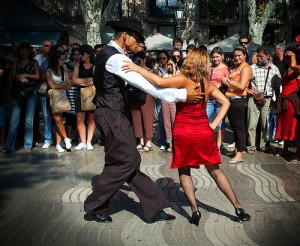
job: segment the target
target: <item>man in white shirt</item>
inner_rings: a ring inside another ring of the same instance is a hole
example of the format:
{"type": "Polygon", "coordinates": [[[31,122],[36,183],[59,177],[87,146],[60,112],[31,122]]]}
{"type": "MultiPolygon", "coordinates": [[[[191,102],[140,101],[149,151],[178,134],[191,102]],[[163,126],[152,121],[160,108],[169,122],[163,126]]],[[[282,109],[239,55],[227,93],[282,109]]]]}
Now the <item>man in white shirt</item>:
{"type": "Polygon", "coordinates": [[[111,27],[116,31],[114,40],[102,48],[95,61],[95,69],[93,79],[96,90],[96,94],[93,102],[96,106],[95,115],[95,121],[98,128],[100,128],[105,138],[105,165],[103,171],[100,176],[98,184],[84,202],[84,208],[87,214],[93,215],[93,219],[98,222],[112,222],[112,218],[107,213],[107,209],[110,201],[113,196],[126,181],[139,198],[144,216],[145,222],[150,223],[163,220],[172,220],[176,217],[166,213],[162,210],[170,205],[161,191],[149,177],[140,171],[140,166],[141,158],[139,153],[136,148],[136,141],[133,129],[130,120],[130,108],[126,93],[126,86],[128,83],[152,95],[161,99],[173,102],[180,101],[199,102],[201,98],[199,90],[193,87],[188,93],[186,89],[158,88],[150,83],[138,73],[132,72],[125,73],[122,69],[122,64],[130,58],[124,55],[125,51],[135,51],[139,42],[144,40],[141,23],[129,18],[123,18],[111,27]]]}

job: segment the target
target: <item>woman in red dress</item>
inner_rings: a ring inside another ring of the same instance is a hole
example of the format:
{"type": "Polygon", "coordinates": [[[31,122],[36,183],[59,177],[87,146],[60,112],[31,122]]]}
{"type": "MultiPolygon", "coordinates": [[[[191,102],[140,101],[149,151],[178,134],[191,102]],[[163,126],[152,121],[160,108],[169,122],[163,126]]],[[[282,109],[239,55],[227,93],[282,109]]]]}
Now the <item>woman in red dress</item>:
{"type": "Polygon", "coordinates": [[[285,61],[288,67],[286,74],[282,77],[282,91],[280,95],[279,95],[277,107],[278,113],[278,120],[276,134],[275,139],[284,139],[283,156],[288,156],[288,147],[290,141],[296,141],[296,151],[297,159],[291,161],[297,163],[300,159],[300,142],[299,144],[300,136],[300,100],[299,96],[300,78],[300,60],[299,53],[297,49],[293,47],[289,47],[285,50],[284,57],[285,61]]]}
{"type": "Polygon", "coordinates": [[[181,74],[172,77],[162,78],[132,63],[127,63],[123,66],[123,70],[127,72],[133,70],[138,72],[152,83],[160,87],[187,88],[195,86],[195,83],[200,84],[201,92],[205,95],[201,104],[192,104],[180,102],[176,103],[176,116],[173,129],[173,152],[171,168],[178,168],[180,182],[191,207],[193,213],[190,222],[198,226],[201,215],[197,205],[193,182],[191,176],[191,168],[198,168],[204,164],[210,175],[215,181],[218,186],[235,208],[236,215],[243,221],[249,220],[250,216],[242,208],[227,178],[219,167],[221,162],[220,153],[214,138],[214,133],[213,131],[224,117],[228,109],[230,104],[224,95],[218,89],[214,84],[208,81],[208,74],[210,58],[208,54],[204,51],[199,49],[193,49],[187,56],[180,70],[181,74]],[[206,104],[209,97],[215,98],[221,105],[220,110],[213,122],[209,123],[206,112],[206,104]]]}

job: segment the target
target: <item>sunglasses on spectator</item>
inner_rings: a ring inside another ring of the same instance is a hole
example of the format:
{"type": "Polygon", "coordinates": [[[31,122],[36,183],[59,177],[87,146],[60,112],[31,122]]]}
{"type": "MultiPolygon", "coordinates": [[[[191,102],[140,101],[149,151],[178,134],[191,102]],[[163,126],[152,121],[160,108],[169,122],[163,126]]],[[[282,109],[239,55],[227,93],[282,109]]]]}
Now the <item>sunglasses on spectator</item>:
{"type": "Polygon", "coordinates": [[[239,42],[241,45],[245,44],[246,45],[250,42],[239,42]]]}
{"type": "Polygon", "coordinates": [[[160,57],[157,59],[162,60],[166,60],[168,58],[166,57],[160,57]]]}
{"type": "Polygon", "coordinates": [[[175,58],[180,58],[182,56],[178,55],[174,55],[175,58]]]}
{"type": "Polygon", "coordinates": [[[46,47],[51,47],[51,45],[44,44],[43,46],[46,47]]]}

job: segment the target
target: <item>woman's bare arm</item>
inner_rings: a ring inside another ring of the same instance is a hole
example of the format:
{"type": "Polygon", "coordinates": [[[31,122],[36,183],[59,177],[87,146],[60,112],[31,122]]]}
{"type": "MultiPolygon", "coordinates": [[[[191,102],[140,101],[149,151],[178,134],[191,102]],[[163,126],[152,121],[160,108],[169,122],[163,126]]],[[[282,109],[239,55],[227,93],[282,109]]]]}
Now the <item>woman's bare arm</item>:
{"type": "Polygon", "coordinates": [[[122,67],[123,71],[127,72],[134,71],[139,73],[153,84],[159,86],[159,87],[178,88],[186,88],[188,80],[183,74],[178,75],[170,77],[163,77],[163,78],[151,72],[150,72],[143,68],[131,62],[125,61],[124,60],[124,64],[122,67]]]}
{"type": "Polygon", "coordinates": [[[220,110],[214,120],[210,123],[210,127],[213,129],[217,129],[216,128],[223,119],[225,117],[230,105],[230,103],[223,93],[218,89],[216,85],[210,82],[208,82],[207,84],[208,97],[210,96],[214,98],[217,102],[221,104],[220,110]]]}

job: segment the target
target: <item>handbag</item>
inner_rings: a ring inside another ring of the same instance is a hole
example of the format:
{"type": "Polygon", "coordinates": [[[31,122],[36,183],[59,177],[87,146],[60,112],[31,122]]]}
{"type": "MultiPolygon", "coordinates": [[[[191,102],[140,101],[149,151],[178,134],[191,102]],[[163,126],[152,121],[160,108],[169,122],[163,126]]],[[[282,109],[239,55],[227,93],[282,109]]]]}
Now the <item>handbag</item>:
{"type": "Polygon", "coordinates": [[[263,105],[267,102],[266,101],[264,94],[266,89],[267,80],[269,75],[270,67],[268,67],[268,70],[267,75],[265,81],[264,87],[264,91],[259,93],[256,93],[254,96],[254,102],[255,104],[261,106],[265,106],[263,105]]]}
{"type": "Polygon", "coordinates": [[[47,82],[41,82],[43,83],[39,83],[37,86],[37,88],[39,96],[46,96],[48,86],[47,82]]]}
{"type": "Polygon", "coordinates": [[[126,87],[126,89],[127,99],[131,107],[140,107],[145,104],[147,95],[147,93],[129,84],[126,87]]]}
{"type": "Polygon", "coordinates": [[[265,93],[261,92],[254,95],[254,102],[258,105],[264,105],[266,101],[264,95],[264,94],[265,93]]]}
{"type": "Polygon", "coordinates": [[[51,110],[52,108],[52,113],[61,113],[69,111],[71,108],[71,106],[67,96],[64,89],[49,89],[48,92],[50,102],[51,110]]]}
{"type": "Polygon", "coordinates": [[[81,110],[84,111],[91,111],[96,109],[96,105],[94,104],[93,103],[93,98],[94,98],[96,93],[96,89],[94,85],[90,86],[88,86],[86,87],[80,88],[80,92],[81,110]]]}

